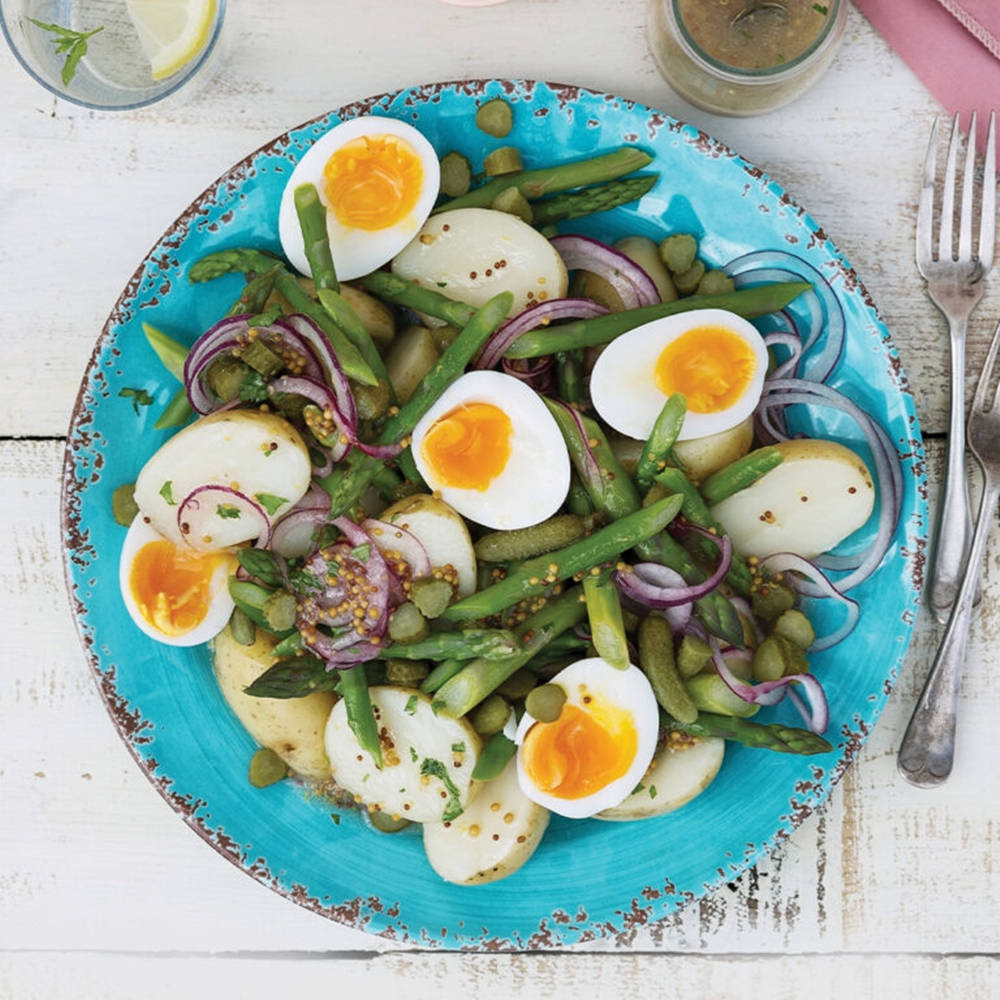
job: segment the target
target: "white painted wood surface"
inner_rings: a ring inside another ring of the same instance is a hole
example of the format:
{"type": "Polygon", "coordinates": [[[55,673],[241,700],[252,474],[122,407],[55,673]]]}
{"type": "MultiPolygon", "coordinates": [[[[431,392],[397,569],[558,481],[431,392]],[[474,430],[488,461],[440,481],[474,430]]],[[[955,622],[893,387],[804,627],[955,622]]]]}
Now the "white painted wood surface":
{"type": "MultiPolygon", "coordinates": [[[[519,0],[483,10],[453,7],[430,0],[355,0],[327,6],[305,0],[231,2],[226,57],[213,82],[185,103],[117,116],[80,110],[49,97],[0,51],[0,273],[6,333],[0,402],[0,501],[7,527],[0,537],[5,664],[0,673],[0,998],[167,996],[181,983],[191,995],[251,996],[326,988],[348,997],[363,989],[405,990],[408,997],[513,996],[754,995],[791,996],[1000,996],[1000,803],[994,778],[1000,750],[1000,539],[989,549],[983,610],[974,629],[962,695],[961,743],[954,777],[934,793],[912,789],[896,775],[894,753],[941,630],[923,616],[895,693],[864,751],[824,808],[804,824],[776,856],[681,915],[590,948],[551,955],[415,955],[309,914],[237,872],[183,826],[138,771],[113,730],[91,680],[68,613],[59,548],[58,497],[62,442],[81,372],[105,317],[135,265],[170,220],[224,169],[274,134],[345,101],[415,83],[489,76],[544,78],[620,93],[693,121],[766,169],[812,212],[861,274],[894,335],[912,384],[928,444],[934,501],[947,405],[944,324],[928,303],[911,261],[918,169],[936,102],[853,10],[846,41],[832,69],[809,94],[781,112],[746,120],[716,118],[686,106],[661,82],[644,47],[642,0],[519,0]]],[[[980,358],[1000,308],[1000,281],[995,279],[972,324],[971,351],[980,358]]]]}

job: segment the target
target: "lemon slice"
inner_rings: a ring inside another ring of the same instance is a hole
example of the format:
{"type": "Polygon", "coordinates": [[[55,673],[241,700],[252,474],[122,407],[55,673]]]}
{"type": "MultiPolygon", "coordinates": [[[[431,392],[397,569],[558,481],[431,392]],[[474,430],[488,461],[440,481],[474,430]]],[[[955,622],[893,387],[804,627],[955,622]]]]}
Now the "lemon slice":
{"type": "Polygon", "coordinates": [[[161,80],[175,73],[197,56],[206,45],[216,12],[216,0],[126,0],[127,11],[136,29],[141,45],[150,63],[154,80],[161,80]]]}

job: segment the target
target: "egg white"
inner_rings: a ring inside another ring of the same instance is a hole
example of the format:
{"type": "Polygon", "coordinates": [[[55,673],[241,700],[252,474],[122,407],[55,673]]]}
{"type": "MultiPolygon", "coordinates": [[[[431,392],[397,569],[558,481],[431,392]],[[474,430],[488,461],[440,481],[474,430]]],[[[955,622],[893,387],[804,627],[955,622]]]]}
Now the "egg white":
{"type": "Polygon", "coordinates": [[[500,372],[474,371],[461,376],[447,389],[416,426],[413,436],[413,455],[419,471],[430,488],[463,516],[486,527],[508,530],[534,525],[556,513],[567,496],[570,479],[570,463],[565,443],[554,419],[536,393],[520,380],[500,372]],[[486,403],[497,407],[507,415],[512,424],[511,455],[504,469],[484,491],[446,485],[424,458],[422,447],[426,435],[435,422],[460,406],[471,403],[486,403]]]}
{"type": "Polygon", "coordinates": [[[305,275],[311,274],[304,248],[304,243],[294,201],[294,189],[305,182],[314,184],[326,205],[323,172],[326,162],[343,145],[362,136],[394,135],[408,143],[419,158],[423,169],[422,185],[416,204],[410,213],[398,222],[381,230],[365,230],[343,226],[332,212],[327,211],[327,227],[335,269],[340,280],[349,280],[371,272],[395,256],[417,233],[430,213],[439,193],[439,162],[433,147],[423,135],[407,123],[385,117],[365,116],[340,123],[316,141],[297,164],[283,192],[279,210],[279,235],[284,253],[295,268],[305,275]]]}
{"type": "Polygon", "coordinates": [[[598,656],[573,662],[548,681],[563,688],[566,693],[566,704],[586,709],[582,699],[586,695],[615,705],[631,714],[638,736],[636,752],[631,764],[624,774],[590,795],[572,799],[555,796],[538,789],[524,769],[522,748],[527,733],[537,721],[527,712],[522,716],[516,732],[518,781],[526,796],[551,811],[570,818],[585,818],[619,804],[633,792],[652,761],[658,738],[659,714],[657,702],[649,682],[641,670],[631,664],[627,670],[619,670],[598,656]]]}
{"type": "Polygon", "coordinates": [[[712,413],[687,412],[678,438],[681,442],[721,432],[737,425],[753,412],[759,402],[768,363],[767,351],[760,332],[745,319],[725,310],[705,308],[658,319],[633,329],[613,340],[600,355],[592,371],[590,389],[593,405],[604,421],[621,433],[639,440],[646,440],[667,398],[655,382],[655,367],[659,356],[668,345],[692,329],[709,326],[719,326],[739,336],[753,352],[756,362],[753,378],[738,399],[730,406],[712,413]]]}
{"type": "Polygon", "coordinates": [[[208,608],[202,621],[191,630],[181,635],[170,635],[159,630],[142,614],[131,588],[130,575],[135,557],[144,546],[152,542],[165,540],[174,545],[173,541],[165,538],[150,525],[141,512],[132,522],[125,537],[119,563],[119,581],[122,598],[130,616],[136,625],[144,634],[164,644],[180,647],[199,645],[215,637],[228,623],[234,608],[234,603],[228,589],[228,580],[232,567],[223,562],[214,571],[210,584],[210,599],[208,608]]]}

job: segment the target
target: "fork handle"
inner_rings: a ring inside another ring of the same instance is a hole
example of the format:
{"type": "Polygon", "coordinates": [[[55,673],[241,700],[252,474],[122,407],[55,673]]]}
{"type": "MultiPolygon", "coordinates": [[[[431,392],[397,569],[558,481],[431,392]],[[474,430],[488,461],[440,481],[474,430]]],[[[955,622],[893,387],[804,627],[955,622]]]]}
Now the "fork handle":
{"type": "Polygon", "coordinates": [[[936,538],[936,549],[931,570],[929,597],[930,609],[939,623],[945,624],[954,605],[961,579],[971,531],[971,520],[965,469],[965,377],[967,316],[949,317],[951,353],[951,380],[949,427],[946,472],[936,538]]]}
{"type": "Polygon", "coordinates": [[[944,782],[951,773],[954,757],[958,694],[981,565],[992,520],[991,512],[997,504],[1000,485],[988,478],[984,485],[971,550],[957,598],[942,641],[900,746],[897,761],[898,771],[911,783],[920,787],[934,787],[944,782]]]}

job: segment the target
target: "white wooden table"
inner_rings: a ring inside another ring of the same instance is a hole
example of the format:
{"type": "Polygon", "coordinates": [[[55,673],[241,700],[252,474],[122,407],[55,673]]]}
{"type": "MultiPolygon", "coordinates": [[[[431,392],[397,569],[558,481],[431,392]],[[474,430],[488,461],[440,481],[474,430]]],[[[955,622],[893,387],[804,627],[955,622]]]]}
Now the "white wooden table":
{"type": "MultiPolygon", "coordinates": [[[[767,995],[774,1000],[806,996],[1000,996],[1000,800],[995,777],[1000,747],[1000,544],[988,555],[982,611],[972,636],[962,696],[961,739],[955,773],[947,785],[933,792],[914,790],[896,775],[895,751],[941,630],[923,616],[896,690],[862,754],[828,801],[773,858],[676,917],[582,951],[484,956],[410,953],[299,909],[225,863],[174,816],[127,755],[100,702],[69,617],[59,550],[58,495],[63,439],[81,373],[106,315],[136,264],[171,219],[218,174],[270,137],[310,117],[359,97],[422,82],[493,76],[549,79],[625,95],[694,122],[764,168],[816,217],[857,268],[893,333],[913,386],[927,443],[934,503],[946,424],[946,340],[943,322],[928,303],[911,261],[918,171],[936,102],[855,11],[835,65],[808,95],[781,112],[746,120],[716,118],[689,107],[662,83],[645,48],[643,0],[521,0],[485,9],[455,8],[430,0],[348,0],[324,5],[306,0],[231,2],[225,60],[212,84],[184,103],[123,115],[92,113],[52,99],[0,51],[0,273],[4,331],[0,374],[0,572],[4,578],[3,665],[0,671],[0,998],[109,997],[299,995],[322,988],[346,997],[361,987],[413,997],[512,996],[767,995]]],[[[995,279],[973,321],[970,353],[979,361],[1000,310],[1000,279],[995,279]]]]}

